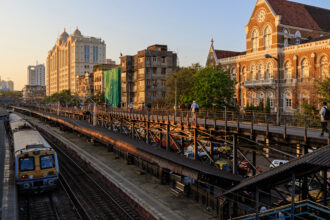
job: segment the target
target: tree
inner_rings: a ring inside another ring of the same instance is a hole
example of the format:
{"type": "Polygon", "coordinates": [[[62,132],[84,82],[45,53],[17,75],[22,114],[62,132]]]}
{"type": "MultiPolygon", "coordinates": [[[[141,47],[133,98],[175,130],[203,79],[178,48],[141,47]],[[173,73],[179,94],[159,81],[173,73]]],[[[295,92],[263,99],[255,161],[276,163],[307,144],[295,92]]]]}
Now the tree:
{"type": "Polygon", "coordinates": [[[192,96],[193,78],[196,73],[200,67],[200,65],[198,64],[194,64],[190,67],[186,67],[178,69],[178,70],[168,77],[166,81],[167,91],[166,101],[167,105],[172,106],[174,106],[173,105],[175,101],[175,80],[177,84],[177,103],[178,105],[183,102],[184,103],[189,103],[193,100],[192,96]]]}
{"type": "Polygon", "coordinates": [[[320,101],[323,101],[330,102],[330,77],[329,77],[324,80],[320,82],[317,82],[316,84],[316,88],[317,94],[320,98],[320,101]]]}
{"type": "Polygon", "coordinates": [[[235,91],[235,81],[231,79],[229,72],[222,70],[220,66],[212,67],[214,66],[209,66],[204,68],[200,68],[198,72],[194,76],[192,92],[193,92],[193,97],[200,106],[201,107],[211,108],[212,104],[216,104],[216,106],[220,107],[224,105],[224,104],[228,106],[232,106],[234,102],[233,98],[235,91]]]}
{"type": "Polygon", "coordinates": [[[270,113],[271,108],[270,103],[270,98],[268,97],[267,96],[266,105],[265,109],[264,109],[266,113],[270,113]]]}

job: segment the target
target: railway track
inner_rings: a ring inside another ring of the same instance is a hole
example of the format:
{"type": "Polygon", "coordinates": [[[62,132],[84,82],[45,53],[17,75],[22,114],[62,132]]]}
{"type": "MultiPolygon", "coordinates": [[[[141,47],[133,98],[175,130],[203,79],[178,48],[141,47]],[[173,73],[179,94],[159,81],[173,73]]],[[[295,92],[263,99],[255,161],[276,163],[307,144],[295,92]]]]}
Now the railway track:
{"type": "Polygon", "coordinates": [[[57,147],[53,141],[46,137],[45,137],[48,141],[57,151],[61,169],[61,175],[60,179],[66,191],[75,205],[79,214],[82,219],[141,219],[141,217],[137,211],[127,202],[123,199],[113,190],[109,188],[106,184],[102,184],[101,180],[98,181],[98,177],[73,159],[65,152],[61,149],[57,147]]]}
{"type": "Polygon", "coordinates": [[[56,151],[58,154],[59,162],[61,171],[59,180],[65,191],[73,203],[81,219],[143,219],[140,215],[127,201],[122,198],[112,189],[96,176],[97,175],[91,171],[83,164],[78,162],[73,159],[64,151],[56,145],[56,141],[44,136],[56,151]]]}

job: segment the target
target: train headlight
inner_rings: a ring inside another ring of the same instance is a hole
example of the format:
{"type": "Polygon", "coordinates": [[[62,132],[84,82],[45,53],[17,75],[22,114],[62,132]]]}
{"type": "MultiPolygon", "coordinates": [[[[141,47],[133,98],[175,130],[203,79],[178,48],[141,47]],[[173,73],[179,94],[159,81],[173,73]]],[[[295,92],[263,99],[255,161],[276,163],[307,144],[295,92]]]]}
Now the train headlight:
{"type": "Polygon", "coordinates": [[[30,174],[29,179],[33,179],[34,177],[35,176],[31,175],[30,174]]]}

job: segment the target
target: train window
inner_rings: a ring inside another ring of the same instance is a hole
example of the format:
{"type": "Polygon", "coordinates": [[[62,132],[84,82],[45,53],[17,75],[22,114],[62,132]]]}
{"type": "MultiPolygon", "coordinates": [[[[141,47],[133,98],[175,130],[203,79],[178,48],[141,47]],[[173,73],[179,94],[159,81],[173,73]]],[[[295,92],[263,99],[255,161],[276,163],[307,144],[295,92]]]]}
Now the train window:
{"type": "Polygon", "coordinates": [[[40,156],[40,168],[43,169],[53,168],[55,166],[54,159],[54,155],[52,154],[50,155],[44,155],[40,156]]]}
{"type": "Polygon", "coordinates": [[[21,157],[19,160],[19,165],[20,171],[31,171],[35,169],[34,161],[34,157],[21,157]]]}

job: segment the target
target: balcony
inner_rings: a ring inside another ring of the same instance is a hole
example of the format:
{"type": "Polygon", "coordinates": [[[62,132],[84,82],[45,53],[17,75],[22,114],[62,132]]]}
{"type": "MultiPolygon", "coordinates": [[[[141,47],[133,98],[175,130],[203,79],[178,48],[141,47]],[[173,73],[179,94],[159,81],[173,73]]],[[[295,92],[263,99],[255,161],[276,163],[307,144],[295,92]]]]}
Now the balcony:
{"type": "Polygon", "coordinates": [[[297,82],[297,79],[290,78],[292,79],[287,79],[281,80],[281,85],[284,86],[295,86],[297,82]]]}
{"type": "Polygon", "coordinates": [[[275,80],[273,79],[269,79],[263,80],[263,79],[261,80],[257,80],[247,81],[243,82],[244,87],[270,87],[275,85],[275,80]]]}

